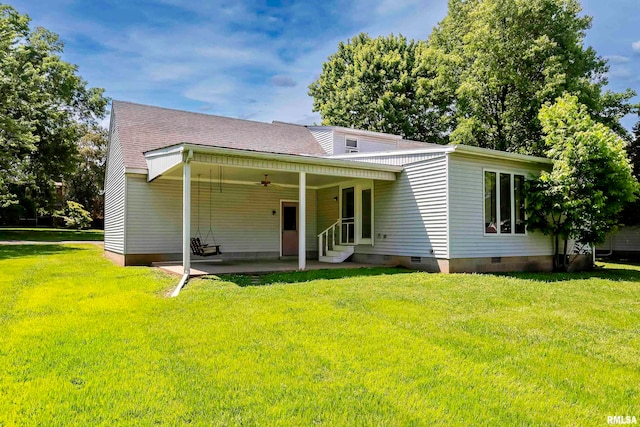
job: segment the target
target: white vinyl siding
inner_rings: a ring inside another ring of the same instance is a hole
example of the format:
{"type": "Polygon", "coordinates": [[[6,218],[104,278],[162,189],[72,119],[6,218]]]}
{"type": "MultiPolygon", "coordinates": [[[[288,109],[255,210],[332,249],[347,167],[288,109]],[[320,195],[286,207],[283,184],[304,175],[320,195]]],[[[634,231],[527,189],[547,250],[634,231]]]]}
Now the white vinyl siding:
{"type": "Polygon", "coordinates": [[[333,149],[333,131],[329,130],[315,130],[309,129],[312,135],[318,142],[326,153],[330,155],[334,154],[333,149]]]}
{"type": "Polygon", "coordinates": [[[551,238],[540,233],[530,232],[526,234],[485,234],[484,219],[484,170],[496,170],[502,172],[523,175],[528,179],[532,175],[539,174],[540,169],[533,165],[527,165],[517,162],[480,157],[476,158],[453,153],[449,156],[450,228],[450,258],[461,258],[551,255],[553,253],[551,238]]]}
{"type": "Polygon", "coordinates": [[[608,235],[605,242],[597,247],[598,251],[607,251],[611,250],[615,251],[634,252],[640,252],[640,227],[636,226],[632,227],[628,227],[623,226],[616,232],[608,235]]]}
{"type": "Polygon", "coordinates": [[[343,154],[348,152],[348,149],[346,145],[346,140],[357,140],[357,151],[360,153],[382,151],[389,151],[397,149],[398,142],[396,140],[382,137],[378,138],[366,135],[351,135],[345,132],[334,131],[333,136],[333,150],[332,154],[343,154]]]}
{"type": "Polygon", "coordinates": [[[444,155],[420,162],[408,165],[395,182],[376,181],[374,187],[374,246],[358,245],[355,252],[365,254],[448,258],[447,243],[447,159],[444,155]]]}
{"type": "Polygon", "coordinates": [[[104,243],[105,250],[120,254],[124,254],[125,250],[125,200],[126,196],[125,189],[125,180],[124,165],[122,155],[122,150],[117,129],[114,125],[114,118],[112,117],[112,125],[108,150],[108,161],[106,167],[105,184],[104,243]]]}
{"type": "MultiPolygon", "coordinates": [[[[209,193],[211,197],[211,227],[216,243],[222,246],[223,253],[248,253],[261,252],[280,253],[280,200],[298,200],[298,189],[272,186],[266,187],[254,185],[222,184],[222,194],[216,184],[210,193],[208,181],[201,182],[200,201],[198,202],[198,181],[192,181],[191,230],[193,235],[199,229],[203,236],[209,231],[209,193]],[[198,224],[198,203],[200,203],[200,224],[198,224]]],[[[182,182],[178,180],[159,179],[148,183],[143,175],[127,175],[128,208],[127,213],[127,254],[182,253],[182,182]]],[[[316,213],[316,197],[315,190],[307,190],[307,250],[312,251],[317,250],[316,213]]]]}
{"type": "Polygon", "coordinates": [[[337,199],[339,196],[339,186],[331,187],[317,190],[317,229],[319,234],[337,221],[340,215],[339,212],[339,203],[337,199]]]}

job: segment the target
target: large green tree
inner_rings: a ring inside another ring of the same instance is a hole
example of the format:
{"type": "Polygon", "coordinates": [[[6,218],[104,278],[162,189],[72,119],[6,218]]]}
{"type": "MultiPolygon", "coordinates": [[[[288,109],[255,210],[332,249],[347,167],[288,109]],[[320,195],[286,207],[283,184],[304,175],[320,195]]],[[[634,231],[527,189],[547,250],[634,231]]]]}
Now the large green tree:
{"type": "Polygon", "coordinates": [[[591,24],[591,17],[581,15],[579,0],[450,0],[448,14],[434,30],[427,43],[418,49],[417,56],[421,76],[419,94],[426,105],[441,111],[442,124],[449,130],[451,142],[538,155],[543,154],[542,129],[538,116],[541,106],[567,92],[575,94],[593,118],[622,135],[627,134],[619,122],[620,118],[632,109],[628,102],[633,93],[629,90],[621,95],[601,90],[606,83],[607,64],[592,48],[583,46],[585,33],[591,24]]]}
{"type": "Polygon", "coordinates": [[[55,182],[74,168],[77,151],[76,143],[82,135],[87,124],[93,124],[106,113],[107,102],[102,89],[88,88],[86,83],[77,73],[77,67],[62,60],[63,45],[56,34],[39,27],[31,28],[29,17],[21,14],[9,6],[0,4],[0,109],[0,208],[17,203],[20,194],[28,193],[42,206],[51,201],[55,182]]]}
{"type": "Polygon", "coordinates": [[[633,200],[639,184],[633,176],[631,167],[625,151],[626,142],[607,127],[591,118],[586,106],[580,104],[577,97],[566,94],[551,105],[542,106],[539,116],[543,130],[547,156],[554,161],[552,170],[543,172],[539,177],[528,182],[527,201],[527,225],[530,230],[538,230],[555,237],[556,268],[566,268],[567,242],[572,239],[579,244],[592,246],[603,242],[608,232],[617,224],[618,216],[625,204],[633,200]]]}
{"type": "Polygon", "coordinates": [[[321,75],[309,87],[309,95],[314,98],[314,111],[320,112],[323,125],[343,126],[402,135],[407,138],[433,142],[442,141],[442,134],[438,128],[440,122],[436,111],[419,101],[416,95],[418,74],[415,65],[416,41],[408,41],[403,35],[372,38],[363,33],[344,43],[340,42],[336,53],[330,56],[323,65],[321,75]]]}

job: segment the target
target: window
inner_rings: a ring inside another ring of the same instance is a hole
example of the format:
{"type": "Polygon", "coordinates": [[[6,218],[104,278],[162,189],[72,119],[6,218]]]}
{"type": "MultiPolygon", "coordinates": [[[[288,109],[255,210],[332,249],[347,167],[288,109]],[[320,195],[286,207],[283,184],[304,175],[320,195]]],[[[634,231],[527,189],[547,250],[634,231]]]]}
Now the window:
{"type": "Polygon", "coordinates": [[[514,198],[515,216],[515,220],[514,225],[516,234],[525,234],[525,208],[524,185],[525,180],[523,175],[514,175],[514,198]]]}
{"type": "Polygon", "coordinates": [[[295,206],[283,206],[283,231],[297,231],[297,210],[295,206]]]}
{"type": "Polygon", "coordinates": [[[355,191],[354,187],[342,188],[342,222],[341,231],[342,243],[355,243],[355,191]]]}
{"type": "Polygon", "coordinates": [[[361,237],[363,239],[371,239],[372,235],[372,189],[363,189],[361,194],[362,200],[362,214],[361,237]]]}
{"type": "Polygon", "coordinates": [[[356,153],[359,151],[358,148],[358,140],[353,138],[346,138],[345,141],[346,153],[356,153]]]}
{"type": "Polygon", "coordinates": [[[484,171],[484,228],[486,234],[525,234],[525,209],[524,186],[525,179],[523,175],[490,171],[484,171]]]}
{"type": "Polygon", "coordinates": [[[496,180],[496,172],[485,172],[485,182],[484,186],[485,190],[485,233],[497,233],[496,223],[497,225],[497,214],[496,209],[497,203],[496,180]]]}

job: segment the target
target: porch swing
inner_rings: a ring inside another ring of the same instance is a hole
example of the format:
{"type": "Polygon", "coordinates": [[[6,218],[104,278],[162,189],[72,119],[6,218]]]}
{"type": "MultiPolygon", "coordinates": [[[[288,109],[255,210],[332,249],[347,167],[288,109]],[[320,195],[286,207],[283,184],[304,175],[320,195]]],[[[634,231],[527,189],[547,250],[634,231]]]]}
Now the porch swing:
{"type": "Polygon", "coordinates": [[[201,174],[198,174],[198,193],[197,216],[198,226],[195,235],[190,240],[190,244],[193,255],[205,257],[219,255],[221,255],[220,245],[216,243],[212,229],[212,173],[210,169],[209,178],[209,187],[210,192],[209,197],[209,230],[203,238],[200,231],[200,196],[201,192],[200,185],[201,181],[200,178],[201,174]]]}

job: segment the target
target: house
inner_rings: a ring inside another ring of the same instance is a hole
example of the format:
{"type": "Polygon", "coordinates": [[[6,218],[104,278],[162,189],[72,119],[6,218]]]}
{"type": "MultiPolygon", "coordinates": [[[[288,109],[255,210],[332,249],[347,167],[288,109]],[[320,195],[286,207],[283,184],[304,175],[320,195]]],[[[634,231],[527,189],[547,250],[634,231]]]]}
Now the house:
{"type": "Polygon", "coordinates": [[[640,226],[621,226],[619,229],[608,235],[604,243],[597,247],[597,252],[598,256],[607,257],[612,257],[616,259],[640,260],[640,226]]]}
{"type": "Polygon", "coordinates": [[[405,140],[396,135],[340,127],[304,126],[278,122],[263,123],[115,101],[112,106],[105,190],[105,254],[121,265],[147,265],[155,261],[182,260],[187,273],[191,262],[190,238],[196,235],[214,239],[221,246],[224,260],[297,258],[299,269],[305,269],[307,259],[341,263],[348,258],[361,263],[401,265],[426,271],[457,272],[552,270],[552,239],[526,230],[524,223],[524,180],[551,166],[548,159],[459,145],[439,145],[405,140]]]}

